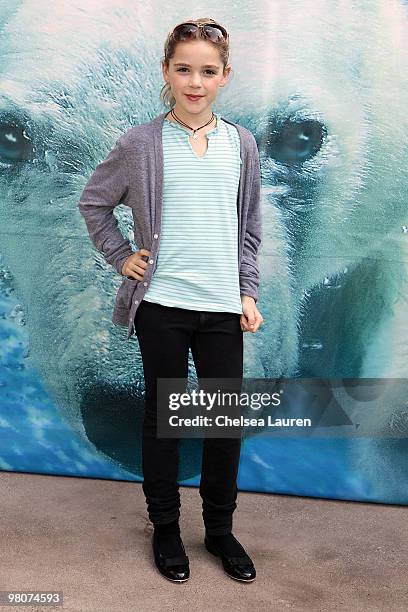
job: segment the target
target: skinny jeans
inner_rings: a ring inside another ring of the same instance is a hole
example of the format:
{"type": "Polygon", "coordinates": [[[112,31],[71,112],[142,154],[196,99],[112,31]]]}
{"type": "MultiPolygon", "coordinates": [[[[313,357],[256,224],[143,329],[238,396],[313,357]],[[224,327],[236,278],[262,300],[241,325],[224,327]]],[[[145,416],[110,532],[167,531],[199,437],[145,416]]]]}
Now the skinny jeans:
{"type": "MultiPolygon", "coordinates": [[[[192,354],[199,384],[201,378],[233,378],[242,381],[243,371],[243,332],[240,325],[240,313],[204,311],[171,307],[148,301],[142,300],[135,314],[135,329],[139,344],[143,364],[145,388],[142,446],[143,491],[145,495],[149,518],[153,524],[163,524],[179,519],[181,506],[178,479],[179,457],[178,446],[179,438],[164,438],[156,436],[157,418],[157,378],[175,378],[188,380],[188,357],[190,348],[192,354]]],[[[237,478],[241,447],[241,437],[220,438],[203,437],[203,448],[199,492],[202,499],[202,516],[206,531],[210,536],[231,533],[233,513],[237,506],[237,478]]]]}

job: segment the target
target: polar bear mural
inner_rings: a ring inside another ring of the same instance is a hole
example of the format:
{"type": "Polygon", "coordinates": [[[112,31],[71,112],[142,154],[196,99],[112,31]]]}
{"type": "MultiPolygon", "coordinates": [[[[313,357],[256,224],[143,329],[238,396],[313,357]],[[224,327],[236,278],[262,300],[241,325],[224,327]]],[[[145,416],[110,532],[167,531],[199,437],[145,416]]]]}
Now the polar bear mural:
{"type": "MultiPolygon", "coordinates": [[[[216,102],[223,115],[249,128],[257,139],[261,159],[263,194],[263,239],[260,252],[261,290],[258,305],[266,322],[254,336],[245,334],[245,377],[402,378],[400,386],[385,384],[383,391],[371,404],[341,402],[350,419],[376,434],[357,445],[349,444],[354,466],[370,478],[381,461],[384,475],[406,479],[407,468],[397,461],[395,451],[405,450],[406,439],[388,442],[379,436],[407,434],[402,384],[407,371],[404,316],[407,298],[407,227],[406,186],[407,86],[402,76],[406,60],[406,10],[395,0],[352,2],[342,11],[336,1],[308,0],[243,3],[237,15],[236,3],[192,2],[187,13],[179,0],[165,13],[157,2],[134,3],[129,0],[50,3],[30,1],[1,6],[1,71],[0,80],[2,191],[2,252],[26,309],[31,358],[65,418],[90,446],[135,473],[141,474],[138,446],[142,414],[142,366],[136,340],[125,342],[126,329],[111,325],[114,296],[122,279],[92,246],[76,204],[86,180],[123,131],[164,111],[158,97],[162,83],[160,63],[164,38],[173,23],[205,14],[225,24],[231,33],[232,80],[216,102]]],[[[181,441],[181,480],[200,472],[197,441],[181,441]]],[[[121,231],[132,239],[131,212],[121,205],[114,210],[121,231]]]]}

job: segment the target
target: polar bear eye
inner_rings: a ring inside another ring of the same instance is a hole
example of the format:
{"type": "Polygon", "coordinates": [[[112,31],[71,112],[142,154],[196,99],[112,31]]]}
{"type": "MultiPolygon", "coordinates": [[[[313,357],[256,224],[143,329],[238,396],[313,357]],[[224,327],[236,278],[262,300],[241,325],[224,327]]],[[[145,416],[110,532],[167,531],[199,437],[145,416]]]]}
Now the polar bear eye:
{"type": "Polygon", "coordinates": [[[4,162],[16,162],[25,160],[30,158],[32,149],[32,144],[25,132],[24,127],[6,122],[0,122],[0,160],[4,162]]]}
{"type": "Polygon", "coordinates": [[[324,139],[327,133],[325,126],[318,121],[313,120],[295,121],[289,120],[273,129],[266,141],[264,146],[269,156],[279,162],[286,164],[301,164],[315,156],[321,148],[324,139]]]}

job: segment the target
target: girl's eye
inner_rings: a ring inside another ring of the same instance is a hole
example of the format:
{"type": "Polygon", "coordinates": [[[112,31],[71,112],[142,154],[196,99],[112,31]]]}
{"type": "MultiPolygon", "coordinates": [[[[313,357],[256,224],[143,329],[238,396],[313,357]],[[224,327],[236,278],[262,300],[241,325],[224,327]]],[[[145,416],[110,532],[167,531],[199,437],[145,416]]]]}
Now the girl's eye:
{"type": "MultiPolygon", "coordinates": [[[[216,72],[210,69],[208,69],[204,72],[214,75],[216,74],[216,72]]],[[[177,69],[178,72],[183,71],[188,69],[185,67],[179,67],[181,68],[177,69]]]]}

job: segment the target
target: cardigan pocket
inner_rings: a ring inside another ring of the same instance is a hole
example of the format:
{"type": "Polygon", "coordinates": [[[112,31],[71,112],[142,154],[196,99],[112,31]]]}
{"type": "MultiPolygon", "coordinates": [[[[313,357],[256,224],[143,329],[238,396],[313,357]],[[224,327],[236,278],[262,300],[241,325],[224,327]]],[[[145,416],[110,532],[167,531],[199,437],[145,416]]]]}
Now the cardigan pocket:
{"type": "Polygon", "coordinates": [[[122,282],[119,288],[116,296],[115,305],[118,308],[123,308],[127,310],[130,310],[133,295],[136,288],[140,280],[135,279],[127,277],[125,277],[122,282]]]}

